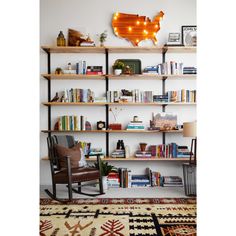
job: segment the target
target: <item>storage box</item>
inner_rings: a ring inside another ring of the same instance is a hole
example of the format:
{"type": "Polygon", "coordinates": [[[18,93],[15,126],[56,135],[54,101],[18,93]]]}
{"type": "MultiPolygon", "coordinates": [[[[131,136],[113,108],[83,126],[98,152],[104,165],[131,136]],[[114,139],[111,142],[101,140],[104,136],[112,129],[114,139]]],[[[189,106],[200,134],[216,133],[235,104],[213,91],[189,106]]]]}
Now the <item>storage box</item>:
{"type": "Polygon", "coordinates": [[[196,196],[196,166],[195,164],[185,163],[183,165],[183,169],[184,183],[185,195],[190,196],[196,196]]]}
{"type": "Polygon", "coordinates": [[[114,130],[122,130],[122,125],[118,123],[114,123],[109,125],[109,129],[114,130]]]}

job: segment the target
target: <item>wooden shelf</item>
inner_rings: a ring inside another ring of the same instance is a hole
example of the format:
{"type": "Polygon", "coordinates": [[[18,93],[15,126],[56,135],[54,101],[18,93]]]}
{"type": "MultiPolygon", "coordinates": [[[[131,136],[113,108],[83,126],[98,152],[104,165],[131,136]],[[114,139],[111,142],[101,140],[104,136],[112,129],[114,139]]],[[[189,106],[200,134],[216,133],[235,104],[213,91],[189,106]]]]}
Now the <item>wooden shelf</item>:
{"type": "MultiPolygon", "coordinates": [[[[124,158],[120,158],[104,157],[106,158],[101,158],[101,160],[106,161],[113,161],[117,162],[126,161],[167,161],[178,162],[189,161],[189,158],[159,158],[155,157],[147,158],[140,158],[134,157],[124,158]]],[[[95,157],[91,158],[86,158],[86,161],[90,162],[91,161],[95,161],[98,159],[95,157]]],[[[44,156],[46,157],[42,157],[41,160],[49,160],[48,156],[44,156]]]]}
{"type": "Polygon", "coordinates": [[[122,47],[117,47],[107,46],[109,47],[105,47],[107,48],[109,53],[161,53],[162,51],[162,47],[154,47],[156,46],[148,47],[136,47],[132,46],[122,47]]]}
{"type": "Polygon", "coordinates": [[[160,103],[156,102],[142,103],[128,102],[121,102],[117,103],[107,103],[108,105],[121,106],[154,106],[171,105],[196,105],[196,103],[184,102],[158,102],[160,103]]]}
{"type": "Polygon", "coordinates": [[[105,76],[103,75],[90,75],[74,74],[64,74],[60,75],[54,74],[42,74],[41,76],[48,80],[105,80],[105,76]]]}
{"type": "Polygon", "coordinates": [[[171,53],[195,53],[197,48],[198,47],[194,47],[180,46],[176,46],[170,47],[172,46],[167,47],[169,46],[164,46],[163,49],[164,52],[171,53]]]}
{"type": "Polygon", "coordinates": [[[107,104],[105,101],[105,103],[103,102],[93,102],[89,103],[77,102],[47,102],[43,103],[43,105],[50,106],[103,106],[107,104]]]}
{"type": "Polygon", "coordinates": [[[196,79],[196,74],[192,74],[174,75],[166,75],[148,74],[143,74],[125,75],[117,75],[109,74],[111,75],[107,75],[110,81],[111,80],[145,80],[155,80],[172,79],[186,79],[184,78],[196,79]]]}
{"type": "Polygon", "coordinates": [[[115,75],[111,74],[107,75],[92,75],[72,74],[64,74],[60,75],[54,74],[42,74],[41,76],[46,79],[49,80],[105,80],[106,76],[107,76],[109,80],[154,80],[173,79],[186,79],[184,78],[196,79],[197,75],[195,74],[172,75],[162,75],[148,74],[144,74],[124,75],[115,75]]]}
{"type": "Polygon", "coordinates": [[[182,130],[172,130],[166,131],[148,130],[79,130],[75,131],[61,130],[42,130],[43,133],[180,133],[184,131],[182,130]]]}
{"type": "MultiPolygon", "coordinates": [[[[140,158],[134,157],[124,158],[120,158],[104,157],[106,158],[102,158],[101,160],[106,161],[171,161],[176,162],[189,161],[189,158],[159,158],[155,157],[147,158],[140,158]]],[[[86,158],[86,161],[96,161],[96,158],[86,158]]]]}
{"type": "Polygon", "coordinates": [[[50,53],[105,53],[105,47],[85,47],[67,46],[63,47],[51,46],[43,46],[41,47],[45,52],[50,53]]]}
{"type": "Polygon", "coordinates": [[[110,53],[160,53],[164,52],[175,53],[195,53],[196,51],[196,47],[174,46],[173,47],[169,46],[158,47],[154,46],[148,47],[132,47],[134,46],[118,47],[112,46],[100,47],[94,46],[96,47],[85,47],[67,46],[63,47],[51,46],[43,46],[41,47],[45,52],[50,53],[105,53],[106,49],[110,53]]]}
{"type": "Polygon", "coordinates": [[[43,130],[40,132],[47,133],[107,133],[107,130],[80,130],[74,131],[60,130],[61,131],[57,130],[43,130]]]}
{"type": "Polygon", "coordinates": [[[167,102],[159,103],[155,102],[145,103],[125,102],[114,103],[102,102],[93,102],[89,103],[77,102],[44,102],[43,105],[48,106],[102,106],[106,105],[115,106],[154,106],[171,105],[196,105],[196,103],[182,102],[167,102]]]}

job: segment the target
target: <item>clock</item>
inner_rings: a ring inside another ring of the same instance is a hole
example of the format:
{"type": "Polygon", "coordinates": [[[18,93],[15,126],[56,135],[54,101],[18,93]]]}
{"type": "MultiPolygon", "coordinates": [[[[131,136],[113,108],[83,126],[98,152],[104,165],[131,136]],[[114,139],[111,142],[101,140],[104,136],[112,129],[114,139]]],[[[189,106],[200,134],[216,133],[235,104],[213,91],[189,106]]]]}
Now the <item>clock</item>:
{"type": "Polygon", "coordinates": [[[98,121],[97,124],[97,130],[102,130],[106,128],[105,126],[105,122],[103,121],[98,121]]]}

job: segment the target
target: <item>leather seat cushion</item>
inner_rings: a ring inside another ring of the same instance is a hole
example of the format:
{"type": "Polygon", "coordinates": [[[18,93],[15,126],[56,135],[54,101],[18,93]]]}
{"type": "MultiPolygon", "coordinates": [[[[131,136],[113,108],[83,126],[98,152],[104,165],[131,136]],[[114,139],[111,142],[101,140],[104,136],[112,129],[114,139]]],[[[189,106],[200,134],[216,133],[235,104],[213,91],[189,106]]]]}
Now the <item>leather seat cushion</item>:
{"type": "MultiPolygon", "coordinates": [[[[72,183],[88,181],[98,179],[100,176],[99,170],[95,168],[87,167],[82,167],[80,168],[73,168],[71,169],[72,175],[72,183]]],[[[65,170],[61,170],[63,171],[60,171],[54,175],[54,179],[56,183],[66,183],[68,182],[67,171],[65,170]]]]}

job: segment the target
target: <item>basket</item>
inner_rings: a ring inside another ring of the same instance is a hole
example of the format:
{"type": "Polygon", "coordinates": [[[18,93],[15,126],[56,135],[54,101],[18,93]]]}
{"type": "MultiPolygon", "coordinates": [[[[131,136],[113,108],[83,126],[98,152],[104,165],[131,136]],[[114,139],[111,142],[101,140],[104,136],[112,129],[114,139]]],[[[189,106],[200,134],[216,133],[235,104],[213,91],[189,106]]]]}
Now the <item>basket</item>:
{"type": "Polygon", "coordinates": [[[184,163],[183,165],[183,169],[184,183],[185,195],[190,196],[196,196],[196,165],[194,164],[188,163],[184,163]]]}

